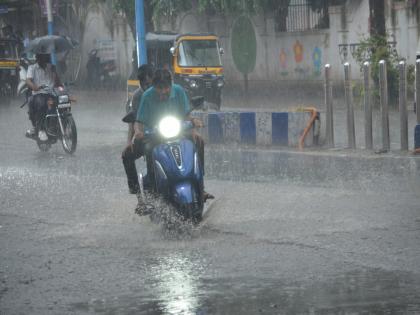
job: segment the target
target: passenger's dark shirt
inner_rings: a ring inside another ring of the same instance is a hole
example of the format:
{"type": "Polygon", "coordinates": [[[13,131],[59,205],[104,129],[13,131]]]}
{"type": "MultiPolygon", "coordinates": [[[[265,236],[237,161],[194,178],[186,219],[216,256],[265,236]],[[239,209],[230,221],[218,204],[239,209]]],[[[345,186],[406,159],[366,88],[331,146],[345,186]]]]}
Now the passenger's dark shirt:
{"type": "Polygon", "coordinates": [[[140,86],[138,89],[137,88],[133,94],[132,101],[132,112],[133,110],[136,116],[137,112],[141,99],[142,96],[144,92],[142,88],[140,86]]]}

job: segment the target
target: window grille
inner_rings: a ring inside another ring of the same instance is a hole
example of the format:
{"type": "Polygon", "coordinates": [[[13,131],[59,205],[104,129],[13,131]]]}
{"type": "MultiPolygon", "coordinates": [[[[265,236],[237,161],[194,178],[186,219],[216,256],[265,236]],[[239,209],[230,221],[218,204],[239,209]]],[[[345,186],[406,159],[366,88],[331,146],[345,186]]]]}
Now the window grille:
{"type": "Polygon", "coordinates": [[[287,6],[280,4],[277,8],[275,13],[276,25],[276,31],[281,32],[290,32],[314,30],[325,29],[329,28],[328,0],[311,1],[305,0],[291,0],[289,1],[282,1],[279,3],[289,2],[287,6]]]}

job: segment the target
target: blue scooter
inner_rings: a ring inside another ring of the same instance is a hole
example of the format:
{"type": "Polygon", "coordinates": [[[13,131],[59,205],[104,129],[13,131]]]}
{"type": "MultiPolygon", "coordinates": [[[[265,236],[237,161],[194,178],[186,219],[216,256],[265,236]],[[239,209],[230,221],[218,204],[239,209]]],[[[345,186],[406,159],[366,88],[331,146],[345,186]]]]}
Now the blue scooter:
{"type": "MultiPolygon", "coordinates": [[[[168,205],[184,220],[188,220],[195,224],[199,223],[202,219],[204,204],[203,196],[204,190],[204,170],[194,143],[188,137],[188,133],[193,127],[192,121],[182,121],[173,116],[165,116],[153,130],[145,130],[145,139],[154,144],[146,158],[149,165],[149,173],[144,177],[139,178],[141,194],[140,192],[139,203],[145,202],[145,194],[151,194],[160,198],[168,205]]],[[[203,102],[203,98],[198,98],[190,101],[194,107],[203,102]]],[[[156,207],[151,207],[152,214],[157,211],[156,207]]]]}

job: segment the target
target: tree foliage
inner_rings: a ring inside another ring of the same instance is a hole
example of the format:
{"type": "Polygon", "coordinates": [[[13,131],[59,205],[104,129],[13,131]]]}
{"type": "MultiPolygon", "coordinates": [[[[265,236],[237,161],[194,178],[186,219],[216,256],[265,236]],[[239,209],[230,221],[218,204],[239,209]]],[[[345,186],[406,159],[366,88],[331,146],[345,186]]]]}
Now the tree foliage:
{"type": "MultiPolygon", "coordinates": [[[[399,75],[398,64],[403,58],[399,56],[394,46],[386,41],[389,36],[384,36],[374,35],[362,40],[361,41],[354,55],[357,62],[362,69],[364,61],[369,61],[371,66],[371,75],[374,85],[373,96],[375,101],[378,105],[379,101],[379,60],[385,60],[387,65],[387,76],[390,106],[396,106],[398,98],[399,88],[399,75]]],[[[408,82],[409,92],[412,92],[414,77],[414,65],[409,65],[407,69],[408,77],[408,82]]]]}
{"type": "MultiPolygon", "coordinates": [[[[153,26],[152,19],[156,20],[161,17],[173,17],[183,12],[194,10],[200,13],[205,13],[209,15],[219,14],[226,15],[240,15],[245,14],[249,15],[273,13],[280,20],[285,20],[288,14],[288,7],[291,0],[151,0],[144,1],[145,7],[145,12],[148,30],[152,30],[153,26]]],[[[130,26],[134,26],[135,10],[134,6],[135,0],[113,0],[115,9],[124,13],[128,20],[130,26]]],[[[345,0],[308,0],[311,9],[318,12],[324,9],[329,5],[341,5],[345,3],[345,0]]]]}
{"type": "MultiPolygon", "coordinates": [[[[135,36],[135,0],[113,0],[113,6],[114,10],[118,12],[122,12],[125,16],[134,36],[135,36]]],[[[153,13],[153,6],[151,1],[144,1],[144,9],[146,24],[146,29],[151,31],[153,28],[153,23],[152,19],[153,13]]]]}

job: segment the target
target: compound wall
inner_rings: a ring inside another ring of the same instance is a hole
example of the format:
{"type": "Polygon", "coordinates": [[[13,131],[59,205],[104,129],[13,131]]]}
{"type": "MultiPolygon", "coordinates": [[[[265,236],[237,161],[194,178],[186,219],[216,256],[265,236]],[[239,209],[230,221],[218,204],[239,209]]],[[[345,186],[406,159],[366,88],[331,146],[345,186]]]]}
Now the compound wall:
{"type": "MultiPolygon", "coordinates": [[[[297,147],[299,143],[299,139],[310,120],[311,116],[310,112],[215,112],[213,113],[199,112],[193,114],[202,120],[205,126],[201,132],[207,143],[214,144],[236,144],[266,145],[268,146],[273,145],[297,147]]],[[[314,138],[317,134],[318,127],[312,127],[305,140],[305,146],[312,146],[314,143],[314,138]]]]}

